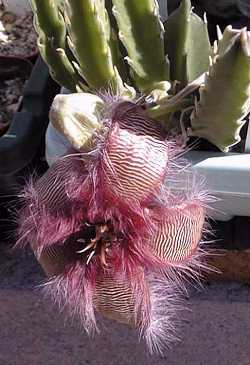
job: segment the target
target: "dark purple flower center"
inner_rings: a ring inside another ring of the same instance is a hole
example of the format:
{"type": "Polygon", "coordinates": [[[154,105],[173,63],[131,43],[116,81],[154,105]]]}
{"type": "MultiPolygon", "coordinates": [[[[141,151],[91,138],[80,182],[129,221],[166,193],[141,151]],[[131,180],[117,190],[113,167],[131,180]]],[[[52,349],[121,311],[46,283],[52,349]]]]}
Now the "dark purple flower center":
{"type": "Polygon", "coordinates": [[[77,253],[83,256],[85,260],[87,265],[91,262],[94,257],[98,255],[100,259],[101,265],[104,267],[108,267],[108,257],[112,248],[113,242],[117,241],[113,226],[111,222],[105,222],[93,224],[86,223],[85,226],[86,229],[84,230],[83,237],[77,238],[77,243],[81,245],[80,249],[77,249],[77,253]]]}

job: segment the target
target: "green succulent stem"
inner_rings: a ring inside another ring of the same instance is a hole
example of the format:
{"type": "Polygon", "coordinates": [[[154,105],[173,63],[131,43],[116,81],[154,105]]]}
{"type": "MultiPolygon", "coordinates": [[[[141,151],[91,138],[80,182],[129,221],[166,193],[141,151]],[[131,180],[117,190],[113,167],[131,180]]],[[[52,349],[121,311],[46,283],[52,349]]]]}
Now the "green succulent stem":
{"type": "Polygon", "coordinates": [[[244,118],[248,113],[250,109],[250,36],[245,29],[236,32],[234,30],[229,37],[230,28],[228,28],[219,42],[218,47],[218,52],[215,54],[205,81],[205,85],[200,90],[200,100],[191,117],[191,127],[188,132],[190,136],[195,136],[204,138],[210,141],[223,151],[228,152],[229,148],[240,141],[240,130],[244,123],[244,118]]]}
{"type": "Polygon", "coordinates": [[[182,0],[180,7],[169,16],[165,23],[165,48],[170,61],[170,76],[172,81],[179,81],[182,87],[195,79],[208,70],[209,64],[209,57],[211,54],[211,47],[209,39],[206,20],[203,21],[202,19],[192,12],[191,0],[182,0]]]}
{"type": "Polygon", "coordinates": [[[38,44],[42,56],[49,66],[52,77],[62,85],[72,91],[76,91],[77,87],[78,79],[74,69],[66,53],[66,30],[63,18],[58,8],[56,0],[32,0],[32,5],[35,13],[36,27],[39,35],[38,44]]]}
{"type": "Polygon", "coordinates": [[[178,80],[184,84],[187,82],[187,78],[185,70],[186,64],[186,53],[185,46],[186,38],[188,30],[188,20],[190,15],[191,9],[191,4],[189,0],[187,1],[182,1],[180,7],[166,20],[165,27],[166,31],[165,36],[166,51],[169,57],[170,61],[170,73],[172,81],[178,80]]]}
{"type": "Polygon", "coordinates": [[[126,59],[131,69],[132,74],[140,91],[146,94],[156,88],[158,83],[162,85],[162,81],[167,81],[169,78],[169,66],[164,53],[164,46],[163,37],[164,29],[158,13],[158,6],[156,0],[113,0],[113,13],[117,21],[119,29],[119,36],[121,41],[127,50],[128,56],[126,59]]]}
{"type": "Polygon", "coordinates": [[[90,86],[95,89],[104,88],[111,88],[114,92],[121,91],[123,84],[117,69],[118,65],[114,64],[114,51],[111,50],[111,29],[105,5],[104,0],[65,0],[65,16],[69,38],[68,36],[69,45],[78,63],[78,71],[90,86]]]}
{"type": "MultiPolygon", "coordinates": [[[[170,15],[163,26],[160,18],[157,0],[30,0],[34,10],[39,49],[55,80],[75,94],[85,90],[94,93],[98,90],[111,92],[125,98],[133,99],[138,91],[138,95],[146,95],[146,112],[152,118],[166,125],[168,129],[178,130],[178,123],[182,125],[188,135],[207,139],[225,152],[240,140],[240,131],[244,123],[244,119],[250,108],[250,33],[245,29],[237,31],[228,26],[223,34],[218,30],[218,41],[211,47],[209,39],[206,18],[202,19],[192,11],[191,0],[182,0],[178,9],[170,15]],[[178,119],[185,117],[185,125],[178,119]]],[[[88,134],[87,129],[94,120],[95,110],[89,120],[86,114],[87,109],[82,110],[82,120],[85,124],[84,129],[78,121],[79,115],[75,108],[71,109],[71,103],[81,100],[93,106],[96,102],[86,95],[79,99],[75,96],[64,105],[64,110],[74,110],[74,119],[67,118],[67,123],[60,122],[60,127],[73,141],[70,129],[75,131],[74,137],[79,145],[88,134]],[[79,137],[78,133],[87,135],[79,137]]]]}
{"type": "Polygon", "coordinates": [[[59,13],[59,9],[55,0],[42,0],[44,1],[37,0],[33,0],[35,4],[36,8],[36,13],[40,27],[46,35],[48,37],[52,39],[55,45],[59,48],[64,48],[65,44],[65,25],[59,13]]]}

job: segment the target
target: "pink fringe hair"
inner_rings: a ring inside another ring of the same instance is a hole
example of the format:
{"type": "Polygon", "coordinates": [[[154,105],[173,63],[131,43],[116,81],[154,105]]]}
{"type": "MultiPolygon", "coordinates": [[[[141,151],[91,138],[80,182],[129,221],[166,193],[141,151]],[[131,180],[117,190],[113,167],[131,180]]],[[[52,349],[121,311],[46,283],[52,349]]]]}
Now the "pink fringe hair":
{"type": "MultiPolygon", "coordinates": [[[[125,280],[129,282],[135,299],[135,316],[141,318],[140,336],[145,339],[150,351],[162,353],[166,345],[173,340],[179,311],[179,294],[190,280],[197,280],[201,271],[208,268],[203,259],[207,252],[199,246],[203,233],[209,229],[206,219],[207,210],[212,199],[204,187],[204,183],[194,175],[188,178],[182,175],[188,171],[189,166],[182,157],[184,150],[177,142],[168,139],[158,122],[148,119],[141,105],[137,103],[116,101],[115,106],[111,107],[103,123],[104,134],[96,137],[96,149],[90,153],[73,151],[60,159],[37,182],[29,181],[22,195],[24,206],[20,217],[18,247],[30,243],[38,259],[44,250],[52,248],[69,246],[76,251],[80,240],[86,233],[90,227],[106,223],[112,226],[111,248],[107,254],[108,270],[114,276],[119,272],[125,280]],[[180,214],[183,219],[181,226],[187,224],[187,229],[182,238],[170,234],[177,224],[180,214]],[[197,228],[190,241],[193,246],[186,249],[187,254],[179,257],[188,236],[192,234],[195,223],[197,228]],[[176,192],[172,186],[185,185],[181,192],[176,192]],[[145,283],[139,279],[142,268],[145,273],[145,283]],[[160,225],[165,227],[160,234],[160,225]],[[169,219],[174,216],[170,224],[169,219]],[[171,259],[178,256],[178,260],[171,259]],[[191,210],[193,214],[190,219],[191,210]]],[[[45,287],[59,305],[68,308],[69,314],[79,316],[87,332],[91,335],[97,328],[93,298],[97,277],[102,269],[102,261],[99,254],[95,254],[87,265],[80,255],[74,254],[62,273],[50,279],[45,287]]]]}

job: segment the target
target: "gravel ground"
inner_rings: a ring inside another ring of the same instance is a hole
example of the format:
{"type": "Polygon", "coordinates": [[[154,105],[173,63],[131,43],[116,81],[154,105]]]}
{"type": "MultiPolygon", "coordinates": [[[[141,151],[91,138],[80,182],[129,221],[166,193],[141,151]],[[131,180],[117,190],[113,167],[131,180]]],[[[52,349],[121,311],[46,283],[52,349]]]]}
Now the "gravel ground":
{"type": "Polygon", "coordinates": [[[27,60],[25,66],[25,60],[19,60],[14,57],[27,58],[37,53],[37,48],[36,44],[37,38],[33,25],[33,16],[31,12],[21,17],[16,17],[13,13],[5,11],[3,7],[0,6],[0,107],[0,136],[6,132],[10,124],[14,114],[18,109],[21,97],[26,80],[29,76],[30,69],[33,67],[27,60]]]}
{"type": "Polygon", "coordinates": [[[115,365],[119,364],[130,365],[164,365],[249,365],[250,349],[249,344],[250,322],[250,291],[249,286],[235,283],[214,283],[207,286],[205,290],[193,292],[189,301],[193,310],[187,313],[183,326],[182,339],[162,359],[156,356],[150,357],[146,354],[144,343],[139,344],[135,333],[126,327],[111,321],[104,321],[105,327],[101,334],[90,340],[80,329],[77,321],[71,323],[65,322],[64,317],[50,301],[42,297],[37,287],[43,280],[44,276],[32,253],[28,251],[22,252],[18,251],[13,252],[2,243],[0,247],[0,329],[1,334],[0,349],[0,364],[7,365],[24,365],[28,363],[36,365],[83,365],[88,364],[99,365],[115,365]]]}
{"type": "Polygon", "coordinates": [[[33,24],[33,14],[29,12],[23,16],[19,17],[10,12],[5,11],[4,8],[0,9],[0,55],[10,56],[27,57],[37,52],[37,36],[33,24]]]}

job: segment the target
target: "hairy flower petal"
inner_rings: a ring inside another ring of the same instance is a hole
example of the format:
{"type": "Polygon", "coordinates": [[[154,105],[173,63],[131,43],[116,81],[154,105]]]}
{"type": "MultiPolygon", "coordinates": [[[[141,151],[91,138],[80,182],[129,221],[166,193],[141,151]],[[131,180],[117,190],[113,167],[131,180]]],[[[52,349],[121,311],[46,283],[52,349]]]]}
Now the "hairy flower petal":
{"type": "Polygon", "coordinates": [[[113,124],[110,132],[107,138],[103,160],[103,169],[106,179],[106,183],[111,191],[123,199],[143,202],[158,189],[166,174],[169,158],[169,148],[159,124],[158,124],[147,119],[142,109],[134,104],[126,102],[125,105],[118,105],[114,112],[112,120],[113,124]]]}
{"type": "Polygon", "coordinates": [[[159,211],[161,217],[158,223],[157,229],[149,244],[155,255],[166,263],[173,264],[177,264],[186,260],[192,255],[197,248],[200,242],[202,234],[202,231],[205,219],[205,215],[204,208],[199,204],[190,202],[186,202],[176,206],[159,211]]]}

